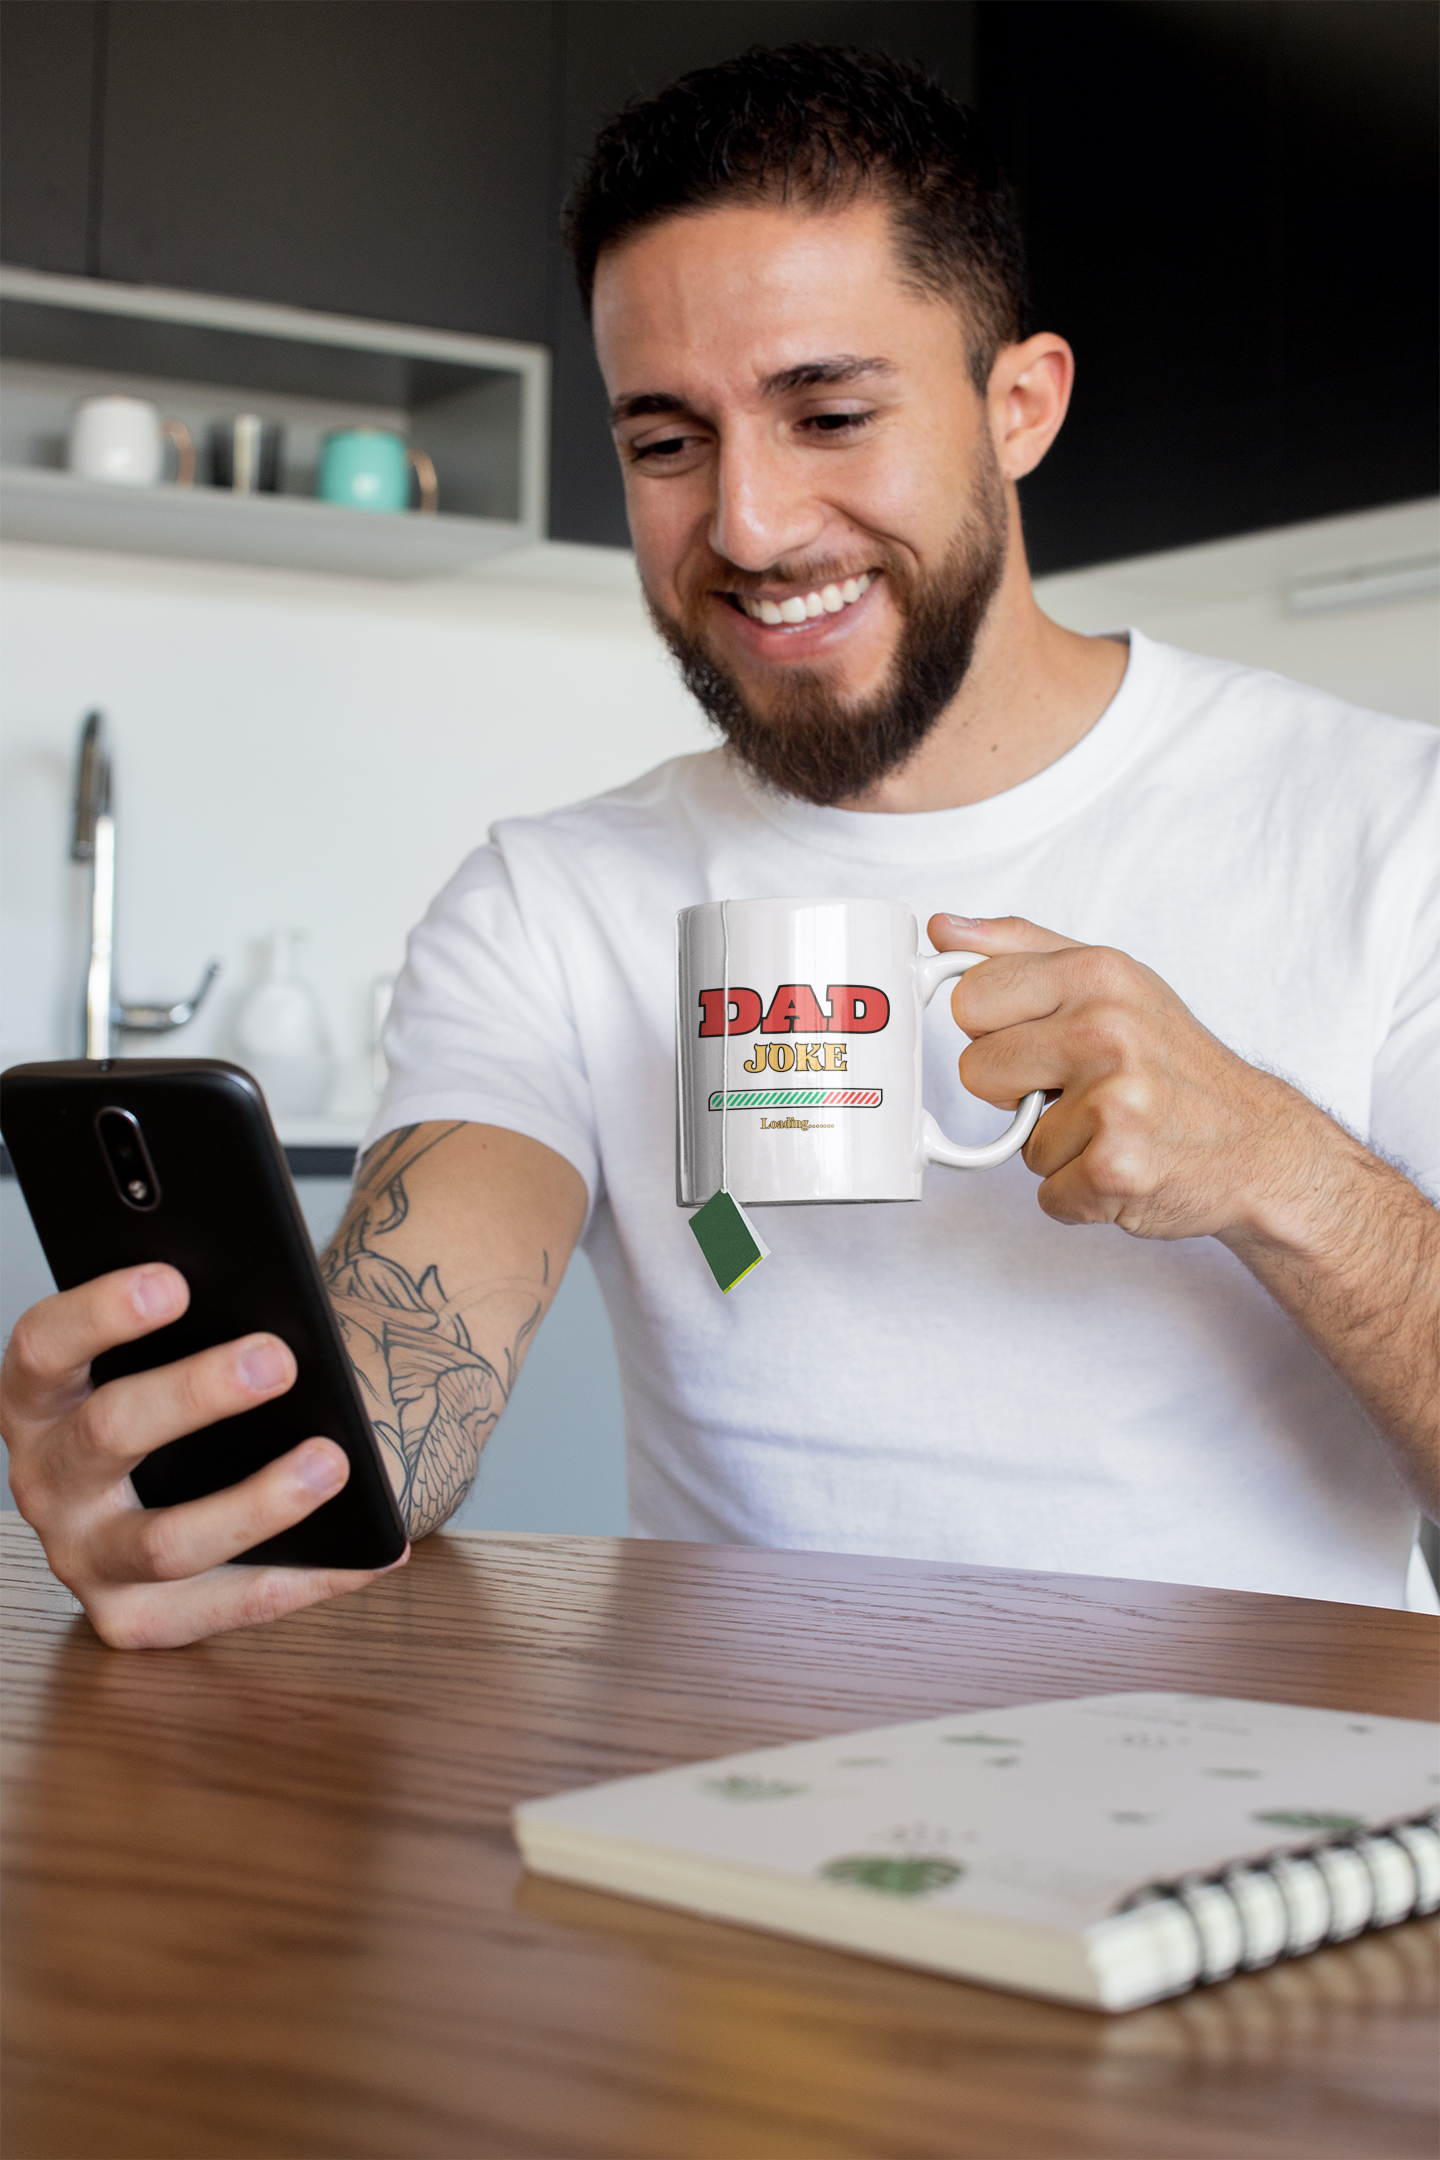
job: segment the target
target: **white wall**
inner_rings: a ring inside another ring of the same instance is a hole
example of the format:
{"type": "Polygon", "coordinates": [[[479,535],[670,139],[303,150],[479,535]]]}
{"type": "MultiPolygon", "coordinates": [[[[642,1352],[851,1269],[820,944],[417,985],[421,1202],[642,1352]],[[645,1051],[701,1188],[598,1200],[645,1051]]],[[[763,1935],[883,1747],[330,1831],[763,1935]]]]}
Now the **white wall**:
{"type": "Polygon", "coordinates": [[[321,992],[336,1048],[354,1058],[366,1045],[371,980],[398,967],[405,933],[441,882],[497,816],[547,807],[605,788],[708,738],[647,628],[626,557],[580,559],[592,588],[489,580],[402,586],[28,548],[0,550],[0,626],[4,655],[0,1046],[4,1056],[74,1054],[85,872],[67,863],[74,748],[81,714],[98,704],[112,722],[118,809],[119,986],[129,1000],[182,996],[212,954],[224,963],[212,1006],[165,1046],[194,1055],[225,1055],[229,1020],[257,962],[257,943],[272,926],[307,927],[304,970],[321,992]]]}
{"type": "MultiPolygon", "coordinates": [[[[225,965],[210,1008],[167,1047],[193,1055],[226,1055],[230,1017],[255,968],[258,942],[273,926],[309,928],[304,968],[321,993],[336,1047],[348,1060],[335,1135],[359,1132],[371,980],[398,967],[406,928],[492,819],[585,796],[710,739],[648,631],[627,558],[600,550],[542,549],[475,578],[408,586],[15,547],[0,550],[0,635],[4,636],[0,907],[0,1058],[74,1054],[84,874],[67,863],[69,804],[77,723],[92,704],[105,708],[114,732],[120,829],[120,987],[130,1000],[184,995],[212,954],[225,965]]],[[[1297,572],[1411,556],[1434,543],[1435,507],[1425,503],[1053,579],[1041,591],[1058,618],[1091,630],[1131,621],[1164,638],[1297,674],[1365,704],[1440,721],[1440,602],[1433,596],[1302,619],[1284,612],[1283,582],[1297,572]]]]}
{"type": "Polygon", "coordinates": [[[1087,632],[1132,623],[1156,637],[1190,649],[1276,671],[1315,685],[1367,708],[1440,723],[1440,502],[1426,500],[1061,575],[1037,583],[1042,603],[1060,622],[1087,632]],[[1430,591],[1388,604],[1371,603],[1297,615],[1286,600],[1289,586],[1363,566],[1414,565],[1429,558],[1430,591]]]}

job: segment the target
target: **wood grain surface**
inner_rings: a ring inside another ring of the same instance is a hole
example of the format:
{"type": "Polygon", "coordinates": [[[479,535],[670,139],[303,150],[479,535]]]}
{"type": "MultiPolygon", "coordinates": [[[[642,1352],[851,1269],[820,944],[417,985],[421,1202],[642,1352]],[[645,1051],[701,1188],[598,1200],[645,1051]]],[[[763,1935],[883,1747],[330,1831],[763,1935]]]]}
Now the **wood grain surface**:
{"type": "Polygon", "coordinates": [[[1186,1588],[859,1558],[556,1537],[438,1536],[382,1586],[265,1629],[178,1651],[118,1654],[101,1648],[18,1519],[5,1518],[8,1857],[5,2151],[11,2160],[512,2156],[686,2160],[921,2160],[1310,2160],[1435,2154],[1435,1924],[1417,1923],[1118,2019],[1030,2000],[524,1876],[506,1822],[516,1799],[728,1750],[921,1715],[1130,1687],[1181,1688],[1413,1716],[1435,1715],[1439,1623],[1403,1613],[1186,1588]]]}

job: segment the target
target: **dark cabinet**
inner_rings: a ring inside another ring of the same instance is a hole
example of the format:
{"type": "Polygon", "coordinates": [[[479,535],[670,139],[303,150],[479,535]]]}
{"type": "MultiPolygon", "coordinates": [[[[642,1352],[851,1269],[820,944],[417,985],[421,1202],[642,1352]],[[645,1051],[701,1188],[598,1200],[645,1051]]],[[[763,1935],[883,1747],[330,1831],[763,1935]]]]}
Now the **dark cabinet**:
{"type": "Polygon", "coordinates": [[[1072,413],[1045,463],[1022,487],[1028,543],[1038,571],[1112,559],[1432,493],[1439,484],[1435,334],[1437,13],[1427,0],[1253,0],[1245,5],[1149,0],[984,0],[977,25],[981,105],[1022,192],[1037,323],[1068,336],[1078,353],[1072,413]]]}
{"type": "Polygon", "coordinates": [[[1330,0],[1326,6],[1271,7],[1278,82],[1272,156],[1281,246],[1276,272],[1275,400],[1285,416],[1279,456],[1280,521],[1325,514],[1333,507],[1427,495],[1440,486],[1440,379],[1436,363],[1436,264],[1440,257],[1440,199],[1436,191],[1437,83],[1440,79],[1440,13],[1426,0],[1330,0]]]}
{"type": "Polygon", "coordinates": [[[553,8],[523,0],[258,0],[127,0],[108,9],[96,270],[104,276],[534,341],[545,340],[553,8]]]}
{"type": "Polygon", "coordinates": [[[92,197],[92,144],[97,116],[99,10],[92,0],[5,0],[0,9],[0,259],[58,273],[84,274],[88,271],[92,197]]]}
{"type": "Polygon", "coordinates": [[[557,9],[541,0],[107,0],[6,0],[0,11],[4,134],[3,258],[10,263],[543,342],[548,337],[552,178],[551,126],[557,9]]]}
{"type": "Polygon", "coordinates": [[[623,501],[589,340],[557,238],[558,206],[599,122],[634,95],[759,42],[845,41],[922,59],[987,117],[1017,177],[1031,238],[1037,321],[1070,337],[1080,359],[1076,403],[1054,452],[1022,490],[1035,567],[1058,569],[1428,493],[1439,485],[1435,329],[1436,12],[1429,0],[686,0],[3,0],[3,253],[7,262],[548,343],[555,354],[550,531],[558,538],[624,544],[623,501]]]}

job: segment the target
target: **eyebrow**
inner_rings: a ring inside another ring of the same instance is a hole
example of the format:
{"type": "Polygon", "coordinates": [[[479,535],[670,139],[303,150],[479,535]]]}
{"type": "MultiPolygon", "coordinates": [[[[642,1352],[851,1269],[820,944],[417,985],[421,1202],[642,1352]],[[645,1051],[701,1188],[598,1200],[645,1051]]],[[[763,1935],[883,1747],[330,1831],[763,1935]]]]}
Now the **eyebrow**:
{"type": "MultiPolygon", "coordinates": [[[[874,376],[893,375],[896,371],[894,363],[882,357],[860,357],[852,355],[837,355],[801,363],[763,378],[759,387],[764,398],[780,397],[809,387],[847,383],[874,376]]],[[[687,401],[677,393],[658,391],[625,396],[612,403],[610,415],[612,424],[644,417],[687,411],[687,401]]]]}
{"type": "Polygon", "coordinates": [[[650,392],[623,397],[613,402],[610,409],[611,424],[646,416],[678,412],[686,409],[685,402],[678,394],[662,392],[650,392]]]}
{"type": "Polygon", "coordinates": [[[779,396],[801,389],[819,385],[847,383],[874,375],[892,375],[897,371],[893,362],[881,357],[863,358],[851,355],[840,355],[799,364],[763,379],[761,389],[764,396],[779,396]]]}

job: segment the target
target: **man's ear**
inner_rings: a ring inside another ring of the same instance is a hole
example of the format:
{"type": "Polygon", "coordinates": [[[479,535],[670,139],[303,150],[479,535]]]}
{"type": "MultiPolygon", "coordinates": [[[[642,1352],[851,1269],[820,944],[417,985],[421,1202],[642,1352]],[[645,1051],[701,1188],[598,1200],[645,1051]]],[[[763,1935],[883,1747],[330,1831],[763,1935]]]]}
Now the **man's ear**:
{"type": "Polygon", "coordinates": [[[1073,352],[1065,340],[1052,333],[1039,333],[1024,341],[1003,347],[995,360],[988,387],[987,404],[997,459],[1003,477],[1015,481],[1032,471],[1042,460],[1064,420],[1073,386],[1075,367],[1073,352]]]}

